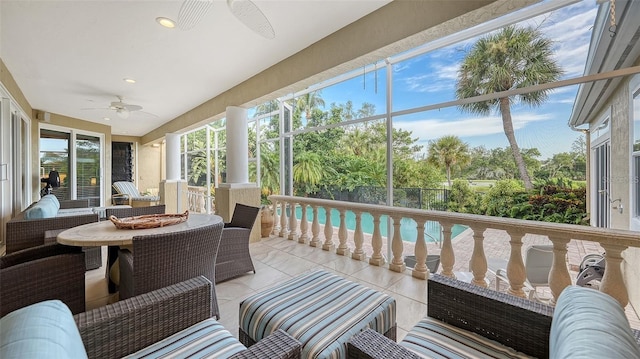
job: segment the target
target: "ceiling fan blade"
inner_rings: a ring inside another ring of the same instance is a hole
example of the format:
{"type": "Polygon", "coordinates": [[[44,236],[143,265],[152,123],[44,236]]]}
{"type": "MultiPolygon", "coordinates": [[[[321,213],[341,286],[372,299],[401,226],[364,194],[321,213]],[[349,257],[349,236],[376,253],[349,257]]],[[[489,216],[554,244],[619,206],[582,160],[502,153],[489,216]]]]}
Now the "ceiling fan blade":
{"type": "Polygon", "coordinates": [[[275,38],[275,33],[273,28],[269,21],[259,8],[250,0],[227,0],[227,5],[234,16],[241,22],[258,34],[268,39],[272,39],[275,38]]]}
{"type": "Polygon", "coordinates": [[[178,16],[177,25],[182,30],[189,30],[196,26],[207,13],[213,4],[213,0],[185,0],[181,6],[178,16]]]}
{"type": "Polygon", "coordinates": [[[134,105],[123,103],[122,102],[122,107],[125,109],[129,111],[138,111],[142,110],[143,107],[138,105],[134,105]]]}

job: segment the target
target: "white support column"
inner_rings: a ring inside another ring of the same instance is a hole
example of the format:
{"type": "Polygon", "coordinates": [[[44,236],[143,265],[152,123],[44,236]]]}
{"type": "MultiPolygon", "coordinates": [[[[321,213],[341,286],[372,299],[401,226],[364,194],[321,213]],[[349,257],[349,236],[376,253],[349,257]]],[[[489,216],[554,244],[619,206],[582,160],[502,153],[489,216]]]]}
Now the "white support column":
{"type": "Polygon", "coordinates": [[[247,117],[247,110],[243,108],[230,106],[226,108],[226,113],[227,117],[226,121],[227,149],[226,155],[227,157],[227,174],[226,178],[228,184],[244,184],[248,183],[248,140],[247,117]]]}
{"type": "Polygon", "coordinates": [[[180,166],[180,135],[175,133],[165,133],[166,145],[166,180],[173,181],[180,180],[180,175],[181,171],[180,166]]]}
{"type": "Polygon", "coordinates": [[[166,154],[165,158],[166,166],[166,178],[161,182],[159,187],[160,203],[166,205],[166,213],[181,213],[189,208],[187,182],[181,179],[180,156],[180,134],[174,133],[165,133],[166,147],[166,154]]]}

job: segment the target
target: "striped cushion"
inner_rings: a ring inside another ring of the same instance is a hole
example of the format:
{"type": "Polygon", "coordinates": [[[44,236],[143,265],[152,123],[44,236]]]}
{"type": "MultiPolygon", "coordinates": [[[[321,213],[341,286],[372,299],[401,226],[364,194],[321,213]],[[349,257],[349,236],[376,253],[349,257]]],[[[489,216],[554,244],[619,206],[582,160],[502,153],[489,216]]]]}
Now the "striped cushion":
{"type": "Polygon", "coordinates": [[[347,341],[353,336],[368,327],[383,334],[396,325],[396,301],[391,297],[324,271],[316,271],[293,279],[273,289],[251,296],[240,304],[240,328],[257,342],[280,328],[303,343],[302,358],[346,358],[347,341]]]}
{"type": "Polygon", "coordinates": [[[415,326],[411,330],[399,344],[422,357],[431,358],[529,358],[531,357],[514,350],[501,344],[476,334],[439,321],[430,317],[426,317],[415,326]]]}
{"type": "Polygon", "coordinates": [[[126,194],[132,197],[141,197],[140,193],[139,192],[132,182],[120,181],[113,183],[113,186],[116,191],[120,194],[126,194]]]}
{"type": "Polygon", "coordinates": [[[191,357],[198,358],[217,358],[221,359],[230,357],[236,353],[244,351],[246,348],[235,338],[219,323],[213,319],[208,319],[194,325],[148,347],[126,357],[127,358],[187,358],[191,357]]]}

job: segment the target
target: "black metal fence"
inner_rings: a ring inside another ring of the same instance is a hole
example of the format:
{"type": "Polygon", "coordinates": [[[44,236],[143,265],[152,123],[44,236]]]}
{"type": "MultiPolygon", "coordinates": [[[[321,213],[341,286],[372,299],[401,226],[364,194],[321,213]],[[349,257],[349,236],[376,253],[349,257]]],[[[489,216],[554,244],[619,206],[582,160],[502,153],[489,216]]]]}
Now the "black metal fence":
{"type": "MultiPolygon", "coordinates": [[[[400,207],[421,209],[434,210],[447,210],[447,204],[449,196],[449,190],[443,188],[439,189],[419,188],[395,188],[393,193],[394,201],[393,205],[400,207]]],[[[327,188],[317,193],[308,195],[311,197],[317,198],[362,203],[384,205],[387,203],[387,192],[386,188],[380,187],[371,187],[364,186],[354,188],[352,191],[327,188]]]]}

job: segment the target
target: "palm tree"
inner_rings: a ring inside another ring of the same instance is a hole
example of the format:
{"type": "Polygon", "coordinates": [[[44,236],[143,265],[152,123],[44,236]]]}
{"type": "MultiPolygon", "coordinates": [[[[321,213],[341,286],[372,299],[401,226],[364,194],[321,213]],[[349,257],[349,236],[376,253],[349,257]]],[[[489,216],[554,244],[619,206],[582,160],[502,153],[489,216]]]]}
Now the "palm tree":
{"type": "Polygon", "coordinates": [[[434,141],[429,141],[427,161],[432,164],[445,169],[449,187],[451,187],[451,168],[457,165],[461,166],[470,162],[469,149],[468,144],[464,142],[456,136],[450,135],[448,136],[444,136],[434,141]]]}
{"type": "Polygon", "coordinates": [[[324,107],[325,103],[321,96],[321,91],[317,90],[319,91],[310,92],[298,98],[296,105],[300,110],[305,112],[305,117],[306,115],[307,122],[312,119],[313,110],[319,107],[324,107]]]}
{"type": "MultiPolygon", "coordinates": [[[[458,73],[458,81],[456,87],[456,97],[460,99],[531,86],[539,84],[557,81],[563,72],[552,57],[552,41],[546,38],[536,29],[530,27],[520,28],[513,26],[508,26],[497,32],[486,36],[475,43],[465,57],[458,73]]],[[[541,105],[548,98],[548,90],[542,90],[519,95],[514,99],[505,97],[492,100],[461,105],[460,108],[465,111],[482,115],[489,115],[492,108],[499,110],[502,116],[503,128],[506,135],[521,178],[526,188],[530,190],[533,186],[524,161],[515,138],[511,114],[511,102],[516,100],[533,107],[541,105]]]]}
{"type": "Polygon", "coordinates": [[[305,194],[315,190],[324,177],[324,170],[320,156],[314,152],[306,151],[296,155],[296,163],[293,167],[293,178],[294,182],[300,185],[305,194]]]}

